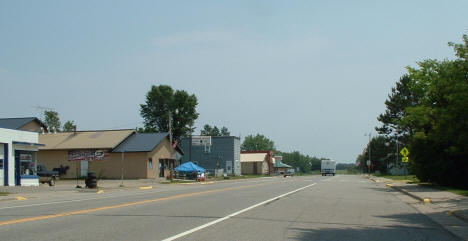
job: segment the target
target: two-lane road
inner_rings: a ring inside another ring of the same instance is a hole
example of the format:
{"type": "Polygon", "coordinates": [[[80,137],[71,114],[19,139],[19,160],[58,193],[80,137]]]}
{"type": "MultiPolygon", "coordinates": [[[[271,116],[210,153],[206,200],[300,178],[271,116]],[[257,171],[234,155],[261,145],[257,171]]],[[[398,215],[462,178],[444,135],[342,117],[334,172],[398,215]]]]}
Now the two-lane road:
{"type": "Polygon", "coordinates": [[[410,206],[402,201],[392,192],[358,176],[337,176],[333,177],[306,176],[289,178],[267,178],[222,182],[206,185],[169,185],[162,190],[131,191],[126,193],[120,192],[102,197],[88,197],[79,201],[67,200],[27,203],[23,205],[0,204],[0,240],[175,240],[453,240],[457,239],[410,206]]]}

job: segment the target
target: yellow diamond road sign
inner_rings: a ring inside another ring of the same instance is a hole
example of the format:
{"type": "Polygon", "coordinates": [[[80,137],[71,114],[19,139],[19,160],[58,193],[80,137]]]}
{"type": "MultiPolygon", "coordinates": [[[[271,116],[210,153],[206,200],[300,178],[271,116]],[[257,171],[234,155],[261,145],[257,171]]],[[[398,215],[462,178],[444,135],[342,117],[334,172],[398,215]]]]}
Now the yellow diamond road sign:
{"type": "Polygon", "coordinates": [[[402,158],[402,162],[409,162],[409,158],[405,156],[405,157],[402,158]]]}
{"type": "Polygon", "coordinates": [[[408,156],[410,154],[409,150],[405,147],[399,152],[405,157],[408,156]]]}

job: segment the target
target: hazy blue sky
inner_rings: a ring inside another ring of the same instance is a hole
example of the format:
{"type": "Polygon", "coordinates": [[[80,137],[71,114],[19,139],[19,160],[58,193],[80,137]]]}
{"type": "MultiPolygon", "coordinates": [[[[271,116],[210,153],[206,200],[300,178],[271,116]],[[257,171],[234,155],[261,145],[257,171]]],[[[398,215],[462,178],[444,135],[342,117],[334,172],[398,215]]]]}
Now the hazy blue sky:
{"type": "Polygon", "coordinates": [[[183,89],[199,98],[197,132],[205,123],[228,127],[233,135],[263,134],[272,139],[280,150],[287,151],[297,150],[309,155],[329,157],[340,162],[352,162],[367,144],[367,134],[378,124],[376,118],[385,109],[384,102],[392,86],[405,71],[406,66],[427,58],[452,58],[453,53],[446,43],[450,41],[461,42],[461,35],[468,32],[468,1],[304,1],[91,1],[90,1],[1,1],[0,2],[0,117],[39,116],[41,111],[33,106],[48,106],[59,112],[62,122],[74,119],[80,130],[142,127],[139,107],[151,85],[167,84],[176,89],[183,89]]]}

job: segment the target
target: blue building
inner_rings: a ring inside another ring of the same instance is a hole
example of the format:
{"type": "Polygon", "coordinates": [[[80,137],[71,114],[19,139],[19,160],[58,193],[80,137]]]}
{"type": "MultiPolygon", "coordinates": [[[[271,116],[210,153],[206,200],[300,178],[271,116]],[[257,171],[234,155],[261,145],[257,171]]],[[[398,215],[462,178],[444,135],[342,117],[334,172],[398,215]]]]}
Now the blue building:
{"type": "MultiPolygon", "coordinates": [[[[211,146],[199,145],[192,145],[191,156],[191,161],[204,168],[210,173],[214,174],[216,169],[223,169],[223,172],[229,175],[241,175],[240,152],[240,138],[233,136],[213,136],[211,139],[211,146]]],[[[190,161],[190,138],[182,138],[180,146],[185,154],[182,158],[182,163],[190,161]]]]}

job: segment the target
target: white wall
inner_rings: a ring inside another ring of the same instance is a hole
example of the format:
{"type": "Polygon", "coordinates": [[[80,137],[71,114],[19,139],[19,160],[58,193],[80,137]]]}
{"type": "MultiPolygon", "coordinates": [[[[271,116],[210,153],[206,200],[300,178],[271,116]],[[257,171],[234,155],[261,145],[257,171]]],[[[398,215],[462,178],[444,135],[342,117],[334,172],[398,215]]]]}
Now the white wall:
{"type": "MultiPolygon", "coordinates": [[[[15,182],[15,175],[14,171],[15,165],[15,157],[13,145],[13,141],[20,142],[39,143],[39,134],[36,132],[23,131],[10,129],[0,128],[0,143],[4,143],[8,144],[8,170],[4,170],[8,172],[8,181],[10,186],[13,186],[15,182]]],[[[31,148],[24,147],[20,149],[26,150],[31,148]]],[[[2,179],[2,185],[3,183],[3,177],[2,179]]]]}

